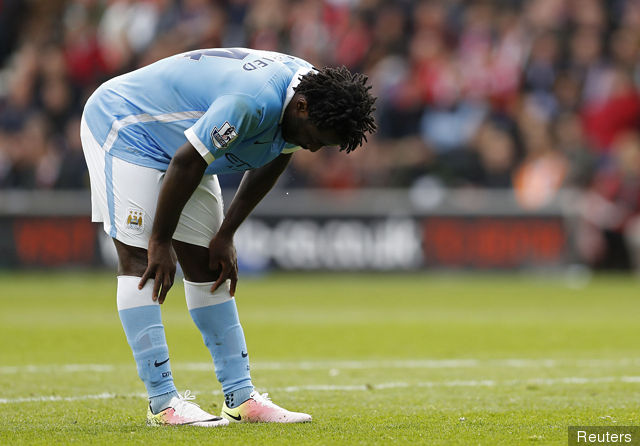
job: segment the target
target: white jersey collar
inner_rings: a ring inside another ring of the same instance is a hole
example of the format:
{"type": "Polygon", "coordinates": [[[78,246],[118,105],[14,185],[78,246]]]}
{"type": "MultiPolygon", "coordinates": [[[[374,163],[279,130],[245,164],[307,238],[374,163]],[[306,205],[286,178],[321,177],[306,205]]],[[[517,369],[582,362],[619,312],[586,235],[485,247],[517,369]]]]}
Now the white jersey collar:
{"type": "Polygon", "coordinates": [[[288,86],[284,103],[281,113],[279,124],[282,123],[283,118],[286,107],[288,106],[295,93],[294,88],[298,86],[301,80],[301,77],[308,73],[314,71],[314,72],[318,71],[312,68],[305,67],[297,70],[293,76],[288,86]]]}

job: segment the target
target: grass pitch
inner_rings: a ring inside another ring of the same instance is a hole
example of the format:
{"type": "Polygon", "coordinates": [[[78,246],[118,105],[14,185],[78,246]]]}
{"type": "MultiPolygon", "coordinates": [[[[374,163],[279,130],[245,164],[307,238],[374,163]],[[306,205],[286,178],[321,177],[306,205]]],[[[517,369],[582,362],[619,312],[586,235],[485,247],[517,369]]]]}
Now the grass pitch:
{"type": "MultiPolygon", "coordinates": [[[[314,422],[302,425],[233,425],[227,428],[150,428],[145,426],[146,401],[115,309],[115,278],[110,274],[82,273],[3,273],[0,282],[0,444],[413,444],[510,445],[567,444],[568,425],[640,425],[640,340],[638,281],[629,277],[598,277],[580,289],[569,287],[562,278],[545,280],[522,276],[424,275],[276,275],[255,279],[241,279],[236,297],[250,352],[253,382],[283,407],[312,413],[314,422]]],[[[208,352],[187,312],[182,287],[178,281],[162,309],[177,389],[191,389],[202,407],[219,414],[222,399],[208,352]]]]}

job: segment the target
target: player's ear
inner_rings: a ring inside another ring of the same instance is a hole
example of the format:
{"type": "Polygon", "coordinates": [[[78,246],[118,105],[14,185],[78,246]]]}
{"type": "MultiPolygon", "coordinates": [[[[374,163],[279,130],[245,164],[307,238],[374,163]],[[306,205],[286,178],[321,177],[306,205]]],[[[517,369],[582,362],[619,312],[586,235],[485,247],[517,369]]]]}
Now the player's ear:
{"type": "Polygon", "coordinates": [[[303,95],[299,95],[296,100],[296,110],[299,112],[306,113],[304,114],[308,113],[308,103],[306,99],[303,95]]]}

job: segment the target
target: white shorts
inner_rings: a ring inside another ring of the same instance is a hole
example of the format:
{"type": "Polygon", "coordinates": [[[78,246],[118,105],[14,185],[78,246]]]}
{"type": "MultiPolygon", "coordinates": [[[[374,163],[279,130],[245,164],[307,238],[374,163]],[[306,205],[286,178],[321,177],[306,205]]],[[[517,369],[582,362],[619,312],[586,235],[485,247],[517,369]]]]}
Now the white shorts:
{"type": "MultiPolygon", "coordinates": [[[[90,177],[91,188],[92,222],[103,222],[104,231],[109,235],[127,245],[147,249],[152,229],[158,197],[165,172],[150,168],[133,164],[115,157],[103,150],[92,134],[83,118],[81,124],[81,139],[90,177]]],[[[180,217],[173,239],[200,246],[207,247],[222,223],[223,215],[223,205],[220,187],[216,175],[205,175],[197,188],[186,204],[180,217]]]]}

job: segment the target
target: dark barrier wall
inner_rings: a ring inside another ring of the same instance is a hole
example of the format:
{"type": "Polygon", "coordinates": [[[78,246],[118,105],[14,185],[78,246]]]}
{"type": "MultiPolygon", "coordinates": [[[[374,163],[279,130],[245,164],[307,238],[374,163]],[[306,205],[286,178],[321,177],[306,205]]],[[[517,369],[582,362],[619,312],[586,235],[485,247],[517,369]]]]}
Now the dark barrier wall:
{"type": "Polygon", "coordinates": [[[566,258],[567,242],[564,221],[558,217],[517,217],[513,216],[495,217],[437,217],[427,218],[422,221],[424,254],[427,266],[489,268],[509,268],[531,266],[550,266],[562,264],[566,258]]]}
{"type": "MultiPolygon", "coordinates": [[[[555,267],[565,263],[567,239],[562,219],[555,217],[465,217],[459,216],[394,219],[346,218],[253,218],[245,222],[236,239],[241,269],[256,271],[271,269],[300,270],[415,270],[423,267],[436,268],[508,269],[527,267],[555,267]]],[[[100,266],[109,263],[104,253],[99,247],[99,239],[105,237],[100,226],[89,222],[88,217],[44,217],[5,218],[0,221],[3,236],[0,242],[0,268],[44,268],[100,266]]]]}
{"type": "Polygon", "coordinates": [[[236,239],[240,262],[243,267],[258,270],[266,268],[295,269],[362,270],[411,270],[424,267],[437,268],[509,269],[527,267],[553,267],[563,265],[567,256],[567,239],[563,219],[557,216],[536,217],[494,216],[490,217],[450,216],[446,217],[374,218],[353,217],[333,218],[254,218],[246,222],[236,239]]]}
{"type": "MultiPolygon", "coordinates": [[[[275,196],[261,204],[235,235],[240,267],[245,270],[260,271],[271,269],[298,270],[414,270],[425,268],[501,269],[555,267],[565,264],[569,256],[570,240],[565,217],[557,208],[548,208],[543,212],[523,212],[499,196],[477,208],[469,210],[469,205],[457,206],[455,196],[449,197],[444,204],[423,210],[407,200],[407,192],[351,194],[338,198],[324,194],[296,193],[278,197],[277,190],[275,196]]],[[[16,201],[21,206],[10,208],[0,219],[0,268],[39,268],[112,266],[113,254],[107,251],[112,248],[99,224],[90,223],[87,195],[57,200],[53,194],[48,200],[33,202],[16,201]]]]}
{"type": "Polygon", "coordinates": [[[39,217],[24,217],[4,218],[0,220],[0,229],[3,235],[0,241],[0,267],[57,267],[80,266],[93,266],[102,264],[102,260],[97,249],[97,226],[89,221],[89,217],[68,217],[43,216],[39,217]]]}

